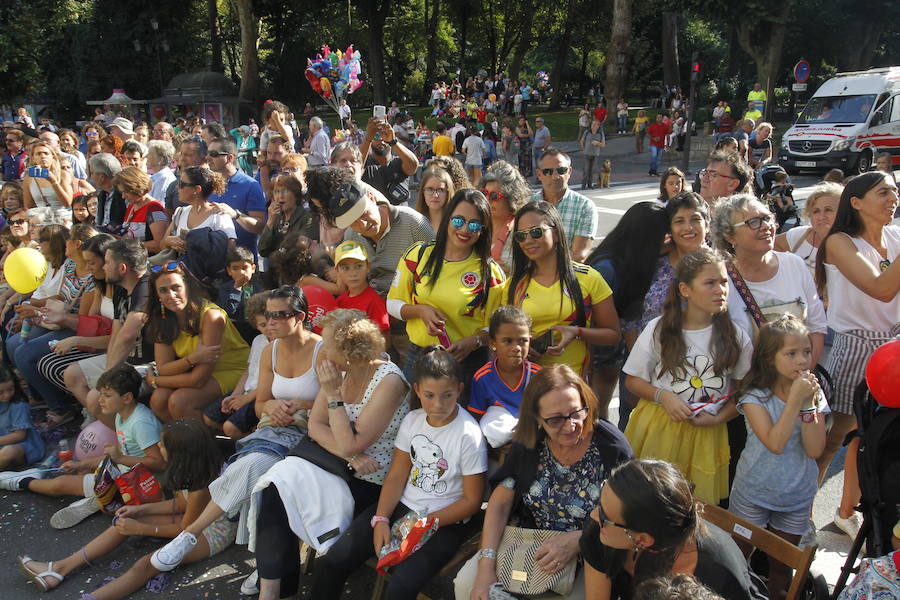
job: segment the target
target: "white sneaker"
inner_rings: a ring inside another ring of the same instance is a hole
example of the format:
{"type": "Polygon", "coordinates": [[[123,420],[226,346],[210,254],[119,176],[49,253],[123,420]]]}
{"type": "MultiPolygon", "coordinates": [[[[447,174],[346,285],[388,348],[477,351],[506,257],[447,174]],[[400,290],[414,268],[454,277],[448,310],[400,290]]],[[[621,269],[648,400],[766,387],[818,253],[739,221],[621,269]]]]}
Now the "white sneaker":
{"type": "Polygon", "coordinates": [[[240,591],[241,595],[252,596],[260,594],[259,585],[259,579],[258,570],[254,570],[242,583],[240,587],[240,591]]]}
{"type": "Polygon", "coordinates": [[[19,472],[13,471],[0,472],[0,489],[10,491],[19,491],[19,484],[21,480],[27,477],[38,479],[42,479],[43,475],[38,467],[19,472]]]}
{"type": "Polygon", "coordinates": [[[853,540],[855,540],[862,525],[862,521],[861,516],[858,512],[854,511],[849,518],[842,518],[837,511],[833,521],[838,528],[849,536],[853,540]]]}
{"type": "Polygon", "coordinates": [[[170,571],[177,567],[188,553],[192,550],[197,543],[196,536],[186,531],[184,531],[168,543],[154,552],[151,556],[151,563],[153,567],[160,571],[170,571]]]}
{"type": "Polygon", "coordinates": [[[53,514],[50,520],[51,527],[58,529],[66,529],[78,524],[89,516],[97,512],[100,508],[95,496],[89,496],[81,499],[60,510],[53,514]]]}

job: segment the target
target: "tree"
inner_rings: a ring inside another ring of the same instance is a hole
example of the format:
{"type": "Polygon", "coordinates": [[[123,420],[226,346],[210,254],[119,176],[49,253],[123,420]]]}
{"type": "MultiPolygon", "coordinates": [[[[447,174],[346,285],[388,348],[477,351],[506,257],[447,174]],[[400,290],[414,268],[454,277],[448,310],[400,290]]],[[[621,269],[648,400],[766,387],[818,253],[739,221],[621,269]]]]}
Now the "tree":
{"type": "Polygon", "coordinates": [[[662,15],[662,46],[663,68],[663,82],[667,90],[673,87],[680,88],[679,66],[678,43],[678,13],[671,11],[665,11],[662,15]]]}
{"type": "MultiPolygon", "coordinates": [[[[430,95],[432,85],[436,78],[435,74],[437,58],[437,43],[426,43],[425,75],[423,85],[423,97],[427,99],[430,95]]],[[[434,36],[437,31],[441,16],[442,0],[424,0],[424,16],[425,32],[431,32],[434,36]]]]}
{"type": "Polygon", "coordinates": [[[258,23],[254,11],[253,0],[235,0],[237,7],[241,32],[241,83],[239,96],[256,104],[259,98],[259,71],[257,47],[259,36],[258,23]]]}
{"type": "Polygon", "coordinates": [[[774,88],[781,62],[784,43],[794,0],[777,0],[777,6],[767,6],[769,10],[761,11],[758,19],[735,18],[737,38],[741,47],[753,60],[756,66],[758,80],[762,85],[770,101],[765,104],[765,119],[770,119],[773,112],[774,88]]]}
{"type": "Polygon", "coordinates": [[[605,96],[607,100],[608,114],[608,120],[613,120],[615,116],[615,111],[611,109],[620,97],[625,97],[626,88],[626,71],[629,60],[630,42],[632,31],[632,0],[614,0],[612,26],[606,64],[606,77],[605,96]]]}
{"type": "Polygon", "coordinates": [[[562,95],[563,80],[566,62],[571,50],[570,43],[572,32],[580,15],[580,2],[576,0],[568,0],[564,18],[559,36],[553,70],[550,75],[550,85],[553,90],[550,101],[550,108],[555,109],[559,108],[562,95]]]}
{"type": "Polygon", "coordinates": [[[385,52],[384,41],[384,30],[386,22],[391,10],[391,0],[360,0],[368,23],[369,49],[368,65],[369,69],[369,80],[372,84],[375,104],[387,105],[387,90],[384,61],[385,52]]]}
{"type": "Polygon", "coordinates": [[[210,39],[211,55],[210,67],[212,71],[217,72],[224,73],[224,66],[222,46],[222,39],[219,32],[218,17],[219,19],[217,0],[207,0],[207,15],[210,39]]]}

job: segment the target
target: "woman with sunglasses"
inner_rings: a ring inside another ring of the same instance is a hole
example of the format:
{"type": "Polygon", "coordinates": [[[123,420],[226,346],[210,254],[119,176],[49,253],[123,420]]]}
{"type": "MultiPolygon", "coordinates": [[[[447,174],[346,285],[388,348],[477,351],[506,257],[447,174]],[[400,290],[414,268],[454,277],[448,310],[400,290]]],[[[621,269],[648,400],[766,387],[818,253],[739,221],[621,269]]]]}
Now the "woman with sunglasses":
{"type": "Polygon", "coordinates": [[[233,220],[222,212],[209,199],[212,194],[220,196],[225,192],[225,182],[222,176],[205,167],[193,166],[183,170],[177,183],[179,201],[187,205],[176,209],[160,243],[160,250],[171,249],[180,254],[187,252],[186,234],[192,230],[207,227],[215,231],[223,231],[228,238],[230,247],[235,246],[236,234],[233,220]]]}
{"type": "Polygon", "coordinates": [[[224,311],[208,300],[201,284],[179,262],[172,261],[151,267],[151,284],[153,291],[148,301],[147,334],[154,343],[155,368],[148,371],[146,381],[154,389],[149,404],[163,424],[185,418],[202,419],[202,409],[209,403],[226,395],[232,391],[246,368],[249,348],[224,311]]]}
{"type": "Polygon", "coordinates": [[[600,487],[598,503],[585,523],[580,542],[580,548],[585,564],[585,597],[589,600],[609,600],[637,597],[632,594],[642,582],[676,573],[693,575],[698,581],[728,600],[753,600],[767,597],[758,591],[751,578],[748,565],[737,545],[729,534],[701,519],[702,513],[692,493],[692,486],[675,467],[663,461],[636,459],[616,467],[600,487]]]}
{"type": "Polygon", "coordinates": [[[499,160],[490,165],[484,179],[484,187],[481,191],[487,197],[490,208],[492,225],[491,256],[507,274],[512,266],[512,230],[515,213],[520,207],[531,199],[532,191],[520,172],[509,162],[499,160]]]}
{"type": "MultiPolygon", "coordinates": [[[[533,567],[551,575],[558,572],[577,559],[582,525],[588,514],[597,506],[601,485],[616,466],[633,458],[631,448],[622,434],[610,423],[599,418],[596,398],[582,378],[567,365],[553,365],[534,374],[523,396],[519,411],[519,421],[508,456],[492,480],[499,482],[490,496],[483,526],[480,551],[462,567],[454,582],[457,600],[488,600],[490,587],[500,579],[495,558],[506,526],[512,522],[521,527],[557,531],[557,535],[544,542],[535,554],[533,567]]],[[[562,597],[572,599],[585,598],[584,573],[580,571],[571,594],[562,597]]]]}
{"type": "MultiPolygon", "coordinates": [[[[829,402],[834,420],[823,454],[818,460],[820,485],[831,462],[849,431],[857,427],[852,403],[856,386],[863,380],[868,359],[878,346],[896,337],[900,326],[900,229],[890,224],[898,205],[898,188],[890,174],[874,171],[852,178],[843,190],[834,223],[820,246],[816,266],[816,281],[820,292],[828,297],[828,326],[836,332],[826,367],[833,376],[834,393],[829,402]]],[[[854,510],[861,497],[855,459],[859,441],[857,437],[851,442],[846,456],[843,495],[833,523],[854,539],[861,524],[860,514],[854,510]]]]}
{"type": "Polygon", "coordinates": [[[559,214],[554,206],[544,201],[527,203],[517,211],[514,224],[513,270],[504,286],[503,295],[506,302],[521,308],[533,319],[531,360],[545,366],[561,363],[566,364],[579,374],[584,374],[588,369],[588,345],[616,345],[620,339],[619,323],[610,287],[599,273],[588,265],[571,262],[568,243],[563,231],[559,214]]]}
{"type": "Polygon", "coordinates": [[[445,211],[434,242],[421,242],[411,247],[398,263],[396,275],[388,293],[387,308],[391,315],[406,322],[410,345],[403,373],[410,379],[423,348],[440,343],[463,364],[464,382],[470,382],[473,373],[487,361],[486,334],[483,330],[490,315],[486,307],[500,304],[500,285],[504,278],[503,272],[490,256],[491,225],[489,208],[483,193],[469,189],[456,192],[445,211]]]}
{"type": "Polygon", "coordinates": [[[417,211],[428,218],[434,231],[438,231],[446,206],[455,193],[455,188],[449,173],[442,167],[431,165],[422,174],[416,206],[417,211]]]}

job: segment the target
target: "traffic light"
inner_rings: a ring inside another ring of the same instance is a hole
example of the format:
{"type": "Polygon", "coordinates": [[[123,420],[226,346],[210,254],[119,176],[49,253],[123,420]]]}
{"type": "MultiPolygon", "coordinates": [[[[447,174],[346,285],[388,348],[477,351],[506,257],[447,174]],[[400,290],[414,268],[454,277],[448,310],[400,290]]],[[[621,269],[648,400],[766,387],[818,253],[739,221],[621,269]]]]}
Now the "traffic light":
{"type": "Polygon", "coordinates": [[[692,81],[698,81],[700,76],[701,70],[701,65],[699,61],[696,60],[692,62],[691,73],[691,77],[692,81]]]}

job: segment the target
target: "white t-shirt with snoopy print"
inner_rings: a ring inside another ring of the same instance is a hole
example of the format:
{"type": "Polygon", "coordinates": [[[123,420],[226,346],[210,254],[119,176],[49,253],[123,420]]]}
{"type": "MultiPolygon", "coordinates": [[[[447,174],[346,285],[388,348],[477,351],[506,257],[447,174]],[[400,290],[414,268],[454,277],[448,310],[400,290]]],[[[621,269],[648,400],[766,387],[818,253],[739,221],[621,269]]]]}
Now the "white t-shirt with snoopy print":
{"type": "Polygon", "coordinates": [[[404,505],[413,510],[430,514],[448,506],[460,499],[463,494],[463,476],[487,472],[487,446],[478,423],[465,409],[459,406],[457,417],[451,422],[441,427],[434,427],[428,424],[425,411],[420,408],[407,414],[400,426],[395,442],[395,447],[409,454],[412,466],[401,500],[404,505]]]}

